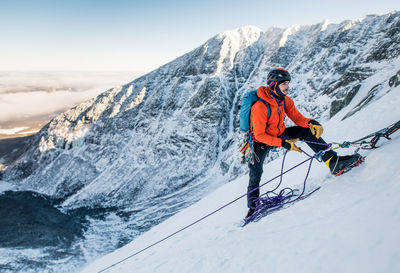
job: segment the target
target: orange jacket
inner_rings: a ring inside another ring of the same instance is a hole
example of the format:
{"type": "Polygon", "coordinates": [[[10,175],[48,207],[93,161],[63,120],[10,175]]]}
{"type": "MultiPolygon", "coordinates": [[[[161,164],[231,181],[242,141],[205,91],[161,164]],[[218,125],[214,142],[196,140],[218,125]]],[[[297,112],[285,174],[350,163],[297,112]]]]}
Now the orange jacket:
{"type": "Polygon", "coordinates": [[[250,125],[254,134],[254,140],[272,146],[282,146],[282,141],[279,137],[284,131],[286,127],[284,123],[285,111],[287,115],[296,125],[303,127],[308,128],[308,123],[311,119],[305,118],[296,108],[292,99],[285,95],[285,110],[283,106],[283,102],[278,103],[270,94],[270,87],[261,86],[257,90],[257,96],[263,99],[269,103],[271,111],[270,117],[268,120],[268,109],[262,101],[258,101],[251,107],[250,121],[250,125]]]}

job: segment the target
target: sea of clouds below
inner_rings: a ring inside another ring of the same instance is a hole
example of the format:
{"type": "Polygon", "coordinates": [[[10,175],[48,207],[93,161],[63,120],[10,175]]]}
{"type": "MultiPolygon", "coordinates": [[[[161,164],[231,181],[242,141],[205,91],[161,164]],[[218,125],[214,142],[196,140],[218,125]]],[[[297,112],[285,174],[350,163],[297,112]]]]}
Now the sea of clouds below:
{"type": "Polygon", "coordinates": [[[119,72],[39,72],[35,71],[29,72],[17,72],[0,72],[0,135],[13,135],[19,132],[32,133],[40,128],[33,128],[33,124],[43,124],[49,121],[53,116],[82,102],[97,96],[100,93],[116,86],[122,85],[131,81],[145,73],[119,72]]]}

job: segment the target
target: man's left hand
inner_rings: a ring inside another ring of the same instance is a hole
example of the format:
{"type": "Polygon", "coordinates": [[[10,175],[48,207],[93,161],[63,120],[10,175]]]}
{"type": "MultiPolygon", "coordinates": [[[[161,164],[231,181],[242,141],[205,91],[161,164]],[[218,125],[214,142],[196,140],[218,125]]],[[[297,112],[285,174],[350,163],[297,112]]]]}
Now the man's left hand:
{"type": "Polygon", "coordinates": [[[320,138],[323,132],[323,128],[321,124],[320,124],[315,120],[310,120],[308,124],[312,134],[318,139],[320,138]]]}
{"type": "Polygon", "coordinates": [[[298,141],[299,141],[299,138],[295,138],[297,139],[292,139],[282,140],[282,147],[283,147],[290,151],[296,151],[302,153],[302,150],[294,144],[298,141]]]}

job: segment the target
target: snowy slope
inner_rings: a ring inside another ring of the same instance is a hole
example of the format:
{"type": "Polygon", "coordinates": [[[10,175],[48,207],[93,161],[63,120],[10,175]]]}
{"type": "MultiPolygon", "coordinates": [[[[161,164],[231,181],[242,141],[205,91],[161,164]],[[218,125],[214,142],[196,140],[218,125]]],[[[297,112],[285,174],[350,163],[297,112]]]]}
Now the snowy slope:
{"type": "MultiPolygon", "coordinates": [[[[106,272],[256,272],[262,270],[272,272],[400,272],[400,237],[398,230],[400,223],[400,166],[397,153],[400,149],[400,132],[395,132],[392,141],[381,140],[379,150],[361,152],[367,156],[365,163],[349,173],[339,177],[331,177],[325,165],[314,161],[307,187],[311,189],[321,186],[320,190],[307,198],[245,227],[240,227],[240,222],[247,211],[245,197],[217,213],[159,244],[111,268],[106,272]]],[[[245,193],[247,185],[247,176],[243,176],[238,179],[221,187],[194,205],[175,215],[136,239],[124,247],[96,261],[84,269],[83,272],[97,272],[123,259],[186,226],[245,193]]],[[[400,86],[350,118],[340,122],[334,119],[326,124],[325,138],[339,141],[355,139],[400,119],[398,107],[400,103],[400,86]]],[[[284,177],[284,185],[301,188],[306,171],[307,165],[293,171],[284,177]]],[[[263,182],[280,173],[281,158],[264,166],[263,182]]],[[[286,162],[286,169],[305,159],[307,156],[290,152],[286,162]]],[[[349,153],[351,149],[345,149],[343,153],[349,153]]],[[[273,184],[264,190],[274,188],[273,184]]]]}

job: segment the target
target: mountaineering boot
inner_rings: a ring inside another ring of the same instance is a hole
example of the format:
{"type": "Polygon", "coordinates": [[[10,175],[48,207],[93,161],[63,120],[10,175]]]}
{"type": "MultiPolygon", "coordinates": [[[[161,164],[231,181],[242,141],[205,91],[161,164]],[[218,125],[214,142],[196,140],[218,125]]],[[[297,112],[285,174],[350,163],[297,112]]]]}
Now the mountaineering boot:
{"type": "Polygon", "coordinates": [[[255,210],[254,208],[250,208],[245,218],[246,218],[250,217],[254,214],[255,210]]]}
{"type": "Polygon", "coordinates": [[[347,156],[336,156],[336,155],[332,157],[326,161],[325,162],[333,175],[338,176],[348,171],[352,168],[359,165],[363,160],[363,158],[360,154],[356,153],[355,154],[347,156]]]}

